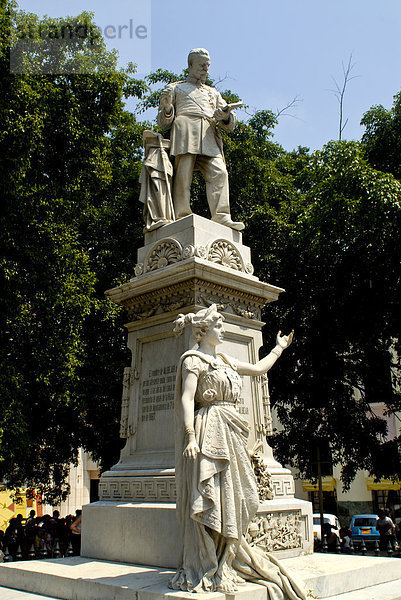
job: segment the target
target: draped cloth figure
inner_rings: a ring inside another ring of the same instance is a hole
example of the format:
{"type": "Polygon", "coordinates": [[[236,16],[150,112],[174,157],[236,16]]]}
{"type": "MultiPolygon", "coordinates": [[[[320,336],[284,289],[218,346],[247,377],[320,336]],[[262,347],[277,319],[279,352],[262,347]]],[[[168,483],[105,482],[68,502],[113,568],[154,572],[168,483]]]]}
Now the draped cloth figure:
{"type": "Polygon", "coordinates": [[[304,600],[305,596],[302,591],[276,559],[248,546],[244,536],[250,522],[255,515],[259,504],[256,480],[247,450],[248,426],[237,410],[241,391],[241,378],[237,372],[235,360],[223,354],[214,357],[196,350],[190,350],[181,357],[177,374],[175,410],[176,422],[176,460],[177,514],[183,537],[183,548],[180,566],[170,582],[171,589],[199,592],[222,590],[227,592],[227,582],[231,582],[235,591],[237,584],[246,580],[264,585],[267,589],[269,600],[304,600]],[[195,404],[194,429],[200,451],[194,461],[183,457],[185,438],[181,405],[182,379],[184,371],[195,373],[198,381],[194,400],[195,404]]]}
{"type": "Polygon", "coordinates": [[[173,169],[166,150],[169,148],[170,141],[165,139],[159,134],[149,130],[143,132],[143,140],[145,148],[145,158],[139,180],[141,184],[140,200],[144,205],[144,223],[145,221],[144,233],[149,232],[175,220],[174,212],[171,194],[171,185],[173,169]]]}

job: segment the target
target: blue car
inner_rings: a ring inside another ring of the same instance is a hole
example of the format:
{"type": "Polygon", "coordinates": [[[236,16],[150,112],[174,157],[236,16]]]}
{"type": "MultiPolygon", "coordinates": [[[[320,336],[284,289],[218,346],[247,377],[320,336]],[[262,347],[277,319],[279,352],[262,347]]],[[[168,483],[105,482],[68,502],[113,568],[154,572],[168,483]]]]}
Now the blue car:
{"type": "Polygon", "coordinates": [[[375,514],[359,514],[353,516],[351,520],[350,527],[352,534],[352,541],[361,542],[363,540],[366,542],[372,542],[379,541],[380,537],[379,531],[376,528],[376,522],[379,516],[375,514]]]}

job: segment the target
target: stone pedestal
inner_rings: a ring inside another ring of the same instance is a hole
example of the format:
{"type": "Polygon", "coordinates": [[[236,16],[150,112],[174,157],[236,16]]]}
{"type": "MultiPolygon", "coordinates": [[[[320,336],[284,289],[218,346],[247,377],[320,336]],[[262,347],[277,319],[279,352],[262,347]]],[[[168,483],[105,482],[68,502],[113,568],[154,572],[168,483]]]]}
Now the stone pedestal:
{"type": "MultiPolygon", "coordinates": [[[[282,289],[259,281],[253,274],[250,249],[242,244],[242,233],[195,215],[191,215],[145,235],[145,245],[138,252],[138,263],[135,269],[136,276],[129,282],[107,293],[113,301],[125,307],[129,316],[128,329],[128,345],[132,353],[132,364],[124,370],[121,424],[121,436],[127,440],[118,464],[102,475],[100,483],[100,502],[85,506],[83,511],[82,556],[168,567],[176,567],[181,543],[173,508],[176,496],[174,472],[174,390],[177,365],[181,355],[196,344],[188,327],[179,339],[173,335],[173,322],[179,312],[195,312],[216,302],[225,319],[225,340],[221,348],[223,352],[243,361],[256,362],[262,341],[261,309],[268,303],[277,300],[282,289]]],[[[250,431],[249,448],[258,447],[272,475],[275,497],[273,501],[263,503],[252,530],[253,542],[261,547],[289,555],[311,552],[313,543],[310,503],[294,500],[294,483],[291,473],[276,462],[266,441],[267,419],[263,402],[262,383],[259,379],[246,377],[239,411],[249,419],[250,431]]],[[[272,347],[276,332],[271,332],[272,347]]]]}

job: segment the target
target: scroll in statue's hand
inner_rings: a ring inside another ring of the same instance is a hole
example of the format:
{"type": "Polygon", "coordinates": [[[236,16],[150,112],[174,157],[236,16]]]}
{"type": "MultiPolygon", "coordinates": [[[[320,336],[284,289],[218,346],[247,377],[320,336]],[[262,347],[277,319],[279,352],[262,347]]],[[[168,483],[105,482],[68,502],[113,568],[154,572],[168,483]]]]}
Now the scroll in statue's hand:
{"type": "Polygon", "coordinates": [[[280,346],[284,349],[289,347],[291,344],[293,339],[294,331],[293,329],[290,334],[288,336],[284,335],[283,336],[281,331],[278,332],[276,340],[276,344],[280,346]]]}
{"type": "Polygon", "coordinates": [[[230,117],[230,111],[228,106],[223,109],[216,109],[214,113],[214,117],[216,120],[223,121],[228,121],[230,117]]]}
{"type": "Polygon", "coordinates": [[[183,452],[183,457],[188,458],[195,459],[200,450],[198,445],[196,441],[192,441],[188,443],[183,452]]]}
{"type": "Polygon", "coordinates": [[[226,105],[222,108],[219,108],[215,110],[214,114],[214,118],[217,120],[226,121],[228,122],[230,117],[231,111],[242,106],[243,102],[241,101],[242,102],[231,103],[226,105]]]}

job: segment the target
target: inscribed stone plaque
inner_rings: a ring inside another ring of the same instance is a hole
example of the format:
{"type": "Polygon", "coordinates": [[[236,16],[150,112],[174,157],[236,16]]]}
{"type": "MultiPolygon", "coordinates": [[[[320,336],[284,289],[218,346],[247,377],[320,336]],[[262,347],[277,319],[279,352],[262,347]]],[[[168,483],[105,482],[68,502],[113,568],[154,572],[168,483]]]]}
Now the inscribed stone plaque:
{"type": "Polygon", "coordinates": [[[178,344],[174,336],[142,343],[142,362],[138,389],[137,438],[137,450],[169,450],[174,449],[174,395],[175,383],[179,354],[178,344]]]}

